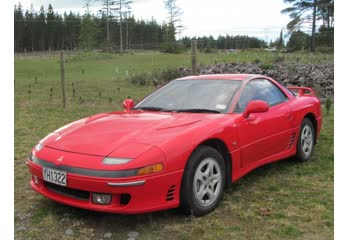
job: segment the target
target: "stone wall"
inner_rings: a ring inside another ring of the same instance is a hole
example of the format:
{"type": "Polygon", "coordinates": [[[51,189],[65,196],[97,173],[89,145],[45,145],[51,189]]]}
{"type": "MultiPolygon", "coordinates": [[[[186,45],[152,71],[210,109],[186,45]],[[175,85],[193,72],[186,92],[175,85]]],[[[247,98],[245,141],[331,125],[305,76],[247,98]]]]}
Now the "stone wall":
{"type": "MultiPolygon", "coordinates": [[[[202,74],[236,73],[262,74],[271,77],[276,80],[281,82],[286,86],[291,85],[313,87],[320,97],[334,96],[334,63],[320,64],[264,64],[242,63],[221,63],[213,65],[202,65],[198,67],[199,73],[202,74]]],[[[180,75],[184,76],[191,75],[191,68],[180,67],[179,69],[180,75]]]]}

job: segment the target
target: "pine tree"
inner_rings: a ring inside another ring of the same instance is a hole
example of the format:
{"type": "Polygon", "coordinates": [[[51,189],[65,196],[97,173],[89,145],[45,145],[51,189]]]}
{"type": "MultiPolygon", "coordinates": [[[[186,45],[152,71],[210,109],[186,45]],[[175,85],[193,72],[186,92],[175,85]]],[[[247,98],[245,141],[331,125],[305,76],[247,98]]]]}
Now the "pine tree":
{"type": "Polygon", "coordinates": [[[131,8],[130,5],[132,2],[132,0],[117,0],[117,6],[116,10],[118,11],[119,17],[119,35],[120,39],[119,43],[120,47],[120,53],[124,52],[123,51],[123,17],[126,16],[124,15],[129,13],[127,12],[131,12],[131,8]]]}
{"type": "Polygon", "coordinates": [[[184,27],[181,24],[181,17],[183,14],[183,12],[180,7],[177,6],[177,4],[176,0],[165,0],[164,3],[165,7],[168,12],[168,27],[167,25],[168,31],[168,40],[174,41],[177,33],[181,32],[184,27]]]}
{"type": "Polygon", "coordinates": [[[54,38],[55,24],[55,20],[53,8],[51,4],[49,4],[46,17],[47,25],[47,34],[48,40],[47,38],[48,44],[47,42],[49,50],[54,49],[54,38]]]}
{"type": "Polygon", "coordinates": [[[86,50],[92,50],[97,45],[97,41],[96,37],[98,32],[98,29],[94,22],[92,17],[90,14],[86,14],[83,18],[83,20],[80,31],[79,38],[79,47],[86,50]]]}
{"type": "Polygon", "coordinates": [[[116,7],[117,1],[115,0],[99,0],[102,4],[102,9],[101,7],[100,12],[106,16],[106,35],[107,43],[110,47],[111,43],[110,24],[110,22],[113,18],[114,20],[114,13],[117,9],[116,7]]]}
{"type": "Polygon", "coordinates": [[[39,36],[39,46],[40,50],[45,51],[46,49],[47,43],[46,45],[47,37],[47,28],[45,14],[44,6],[41,6],[39,14],[36,21],[37,29],[36,27],[37,32],[36,35],[39,36]]]}
{"type": "Polygon", "coordinates": [[[284,9],[280,12],[284,14],[289,14],[289,15],[292,19],[287,25],[287,29],[291,31],[292,32],[302,24],[310,22],[310,18],[311,20],[312,29],[311,38],[311,52],[315,51],[315,42],[316,22],[316,18],[318,2],[320,0],[284,0],[285,4],[286,3],[292,4],[292,6],[284,9]]]}
{"type": "Polygon", "coordinates": [[[281,49],[282,48],[284,47],[283,32],[283,30],[281,30],[280,33],[280,35],[278,39],[277,48],[281,49]]]}
{"type": "Polygon", "coordinates": [[[23,38],[25,26],[24,24],[24,20],[23,11],[21,3],[18,3],[18,5],[14,7],[14,35],[15,47],[15,51],[23,51],[23,38]]]}

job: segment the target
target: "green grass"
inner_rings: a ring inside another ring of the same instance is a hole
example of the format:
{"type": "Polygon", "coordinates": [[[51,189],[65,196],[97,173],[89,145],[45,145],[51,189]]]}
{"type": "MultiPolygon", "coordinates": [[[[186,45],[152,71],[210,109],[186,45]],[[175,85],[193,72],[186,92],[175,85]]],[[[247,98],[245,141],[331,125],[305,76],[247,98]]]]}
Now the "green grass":
{"type": "MultiPolygon", "coordinates": [[[[297,239],[333,239],[333,164],[334,160],[333,147],[334,138],[333,107],[328,116],[324,113],[324,120],[320,138],[311,160],[306,163],[298,163],[288,159],[261,167],[253,171],[226,190],[223,200],[215,211],[205,217],[197,218],[182,215],[173,210],[159,212],[151,214],[129,215],[117,215],[91,212],[62,205],[49,200],[33,192],[29,186],[30,175],[24,163],[29,150],[45,135],[63,125],[80,118],[97,113],[119,109],[122,99],[129,95],[138,100],[153,89],[153,87],[138,87],[131,84],[125,77],[126,70],[130,74],[146,72],[150,73],[155,69],[163,69],[176,66],[189,65],[189,54],[172,55],[155,53],[146,53],[122,56],[105,54],[93,54],[75,55],[67,58],[66,70],[68,102],[66,110],[62,108],[60,86],[59,63],[57,58],[15,58],[15,65],[15,222],[15,239],[101,239],[106,232],[113,232],[113,239],[127,239],[127,233],[132,230],[140,232],[138,239],[297,239]],[[63,231],[71,227],[75,233],[73,237],[65,236],[63,231]],[[270,208],[270,215],[261,214],[261,208],[270,208]],[[72,96],[72,81],[76,90],[76,97],[72,96]],[[53,95],[50,99],[50,88],[53,88],[53,95]]],[[[273,63],[274,53],[250,51],[236,54],[200,54],[200,62],[205,63],[241,61],[254,61],[257,57],[263,65],[273,63]]],[[[333,55],[296,53],[285,55],[284,62],[308,62],[333,61],[333,55]]]]}

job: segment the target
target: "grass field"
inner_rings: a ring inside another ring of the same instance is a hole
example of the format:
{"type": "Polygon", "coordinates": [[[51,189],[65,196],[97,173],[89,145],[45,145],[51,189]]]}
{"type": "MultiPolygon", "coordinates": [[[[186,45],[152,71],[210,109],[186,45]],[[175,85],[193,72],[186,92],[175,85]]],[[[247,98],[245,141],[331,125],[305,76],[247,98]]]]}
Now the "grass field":
{"type": "MultiPolygon", "coordinates": [[[[121,100],[128,96],[138,99],[154,89],[150,86],[140,87],[133,85],[127,80],[127,76],[183,65],[190,66],[190,54],[173,55],[154,53],[140,53],[131,55],[87,54],[72,55],[66,58],[66,74],[68,101],[66,110],[62,108],[60,86],[59,64],[58,58],[36,57],[15,58],[15,193],[15,239],[103,239],[106,232],[112,233],[111,239],[127,239],[128,231],[136,231],[141,235],[136,239],[295,239],[333,239],[333,141],[333,110],[327,117],[324,113],[323,129],[311,161],[301,164],[288,159],[256,169],[227,189],[220,205],[213,213],[201,218],[196,218],[182,215],[173,210],[141,215],[115,215],[91,212],[62,205],[49,200],[33,192],[29,186],[30,176],[24,162],[29,150],[48,133],[74,120],[96,113],[120,109],[121,100]],[[69,228],[73,230],[74,236],[68,236],[63,232],[69,228]]],[[[199,54],[199,62],[205,64],[220,62],[250,62],[258,59],[263,63],[274,62],[277,54],[255,51],[232,54],[219,53],[213,54],[199,54]]],[[[333,62],[333,55],[327,54],[286,54],[283,61],[288,63],[297,62],[310,63],[333,62]]]]}

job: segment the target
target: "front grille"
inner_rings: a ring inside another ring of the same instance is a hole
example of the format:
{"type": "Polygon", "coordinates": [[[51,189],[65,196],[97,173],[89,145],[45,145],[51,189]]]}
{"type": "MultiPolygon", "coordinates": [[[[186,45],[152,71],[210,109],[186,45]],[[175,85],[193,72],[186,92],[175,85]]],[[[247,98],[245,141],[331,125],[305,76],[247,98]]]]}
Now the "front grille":
{"type": "Polygon", "coordinates": [[[90,197],[90,192],[81,190],[74,189],[58,185],[47,182],[44,182],[45,185],[48,190],[53,192],[57,193],[74,198],[86,201],[89,201],[90,197]]]}

